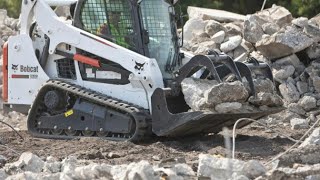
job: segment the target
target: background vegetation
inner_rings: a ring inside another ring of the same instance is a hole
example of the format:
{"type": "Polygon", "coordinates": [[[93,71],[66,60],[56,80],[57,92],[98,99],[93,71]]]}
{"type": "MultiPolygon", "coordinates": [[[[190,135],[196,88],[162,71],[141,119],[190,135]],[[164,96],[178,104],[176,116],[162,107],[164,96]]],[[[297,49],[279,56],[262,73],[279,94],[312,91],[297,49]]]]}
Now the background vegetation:
{"type": "MultiPolygon", "coordinates": [[[[196,6],[201,7],[221,9],[233,12],[244,14],[252,14],[261,9],[264,0],[179,0],[183,11],[185,14],[187,10],[187,6],[196,6]]],[[[304,16],[310,18],[320,13],[320,0],[268,0],[265,7],[267,8],[272,6],[272,4],[275,4],[283,6],[290,10],[295,17],[304,16]]],[[[0,0],[0,9],[7,9],[9,16],[17,18],[20,12],[21,0],[0,0]]]]}

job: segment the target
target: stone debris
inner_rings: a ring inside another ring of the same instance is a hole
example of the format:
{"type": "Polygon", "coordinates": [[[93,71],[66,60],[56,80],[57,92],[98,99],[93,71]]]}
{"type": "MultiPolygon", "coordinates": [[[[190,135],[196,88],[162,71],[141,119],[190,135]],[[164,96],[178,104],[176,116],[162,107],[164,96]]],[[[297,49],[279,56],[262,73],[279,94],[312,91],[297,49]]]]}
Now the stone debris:
{"type": "Polygon", "coordinates": [[[305,139],[305,141],[298,147],[304,147],[312,145],[320,145],[320,128],[316,128],[309,137],[305,139]]]}
{"type": "Polygon", "coordinates": [[[10,169],[20,169],[23,171],[28,171],[32,172],[37,173],[41,172],[43,167],[44,167],[44,161],[36,155],[35,155],[30,152],[26,152],[22,154],[17,162],[10,164],[6,164],[7,168],[10,169]]]}
{"type": "MultiPolygon", "coordinates": [[[[208,109],[212,111],[226,112],[226,108],[220,105],[216,108],[215,106],[222,103],[232,103],[223,105],[231,105],[236,109],[241,106],[234,104],[234,102],[242,103],[242,107],[238,111],[246,110],[244,104],[248,102],[253,106],[264,107],[268,106],[272,107],[272,104],[283,104],[278,98],[283,98],[284,106],[298,118],[315,109],[320,106],[320,75],[320,50],[319,46],[320,40],[320,20],[319,15],[313,18],[298,17],[294,19],[289,11],[283,7],[274,5],[270,8],[250,15],[241,16],[241,20],[234,20],[222,21],[213,18],[209,18],[208,14],[209,10],[200,8],[190,7],[189,14],[191,24],[196,18],[200,26],[194,27],[186,25],[189,29],[187,33],[195,31],[198,33],[192,33],[191,40],[186,39],[187,42],[185,48],[186,51],[191,51],[195,54],[206,54],[211,50],[215,50],[225,53],[235,59],[239,57],[240,62],[245,61],[246,56],[253,57],[262,62],[266,63],[271,67],[275,83],[275,88],[272,81],[264,83],[263,87],[259,81],[258,83],[254,74],[254,83],[256,87],[257,95],[254,97],[246,97],[246,101],[240,100],[224,100],[220,101],[221,97],[216,100],[217,94],[211,93],[211,94],[199,92],[199,88],[194,87],[192,92],[187,93],[187,103],[193,110],[208,109]],[[308,59],[302,58],[301,54],[305,54],[308,59]],[[192,98],[197,99],[192,103],[192,98]],[[196,36],[201,34],[201,38],[196,36]],[[276,95],[277,91],[280,97],[276,95]]],[[[245,86],[250,94],[248,86],[244,81],[245,86]]],[[[184,88],[186,84],[181,86],[185,94],[184,88]]],[[[227,96],[233,96],[225,91],[227,96]]],[[[215,81],[214,86],[219,87],[215,81]]]]}
{"type": "Polygon", "coordinates": [[[302,107],[305,109],[303,110],[309,111],[315,108],[316,108],[316,102],[317,102],[316,98],[315,98],[311,96],[305,96],[299,100],[298,104],[302,107]]]}
{"type": "Polygon", "coordinates": [[[220,179],[232,179],[232,177],[239,176],[246,179],[251,178],[255,178],[266,173],[266,169],[260,162],[256,161],[252,161],[246,162],[234,159],[222,158],[217,158],[213,156],[205,154],[200,154],[199,157],[199,162],[198,169],[197,173],[199,178],[220,179]]]}
{"type": "Polygon", "coordinates": [[[291,119],[290,123],[291,125],[291,129],[295,130],[296,129],[307,129],[309,128],[309,124],[307,119],[295,118],[293,119],[291,119]]]}

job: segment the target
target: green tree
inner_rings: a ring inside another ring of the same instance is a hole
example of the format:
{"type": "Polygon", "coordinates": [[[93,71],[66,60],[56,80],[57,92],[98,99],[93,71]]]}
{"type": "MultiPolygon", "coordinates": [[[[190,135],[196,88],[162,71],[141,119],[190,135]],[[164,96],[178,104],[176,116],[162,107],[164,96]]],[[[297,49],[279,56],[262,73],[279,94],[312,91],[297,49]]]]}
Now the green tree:
{"type": "Polygon", "coordinates": [[[21,10],[21,0],[0,0],[0,9],[6,9],[8,13],[8,16],[16,18],[18,18],[21,10]]]}

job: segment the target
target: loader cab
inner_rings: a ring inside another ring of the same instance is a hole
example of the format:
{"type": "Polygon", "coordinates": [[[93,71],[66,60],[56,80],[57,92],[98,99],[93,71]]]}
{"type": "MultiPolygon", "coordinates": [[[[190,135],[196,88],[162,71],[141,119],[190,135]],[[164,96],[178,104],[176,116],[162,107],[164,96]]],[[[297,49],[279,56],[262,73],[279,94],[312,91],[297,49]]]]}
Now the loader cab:
{"type": "Polygon", "coordinates": [[[74,25],[79,28],[108,40],[137,53],[138,53],[147,57],[156,59],[163,75],[164,79],[173,79],[173,72],[177,67],[180,61],[179,50],[179,40],[177,34],[174,8],[172,2],[165,0],[79,0],[76,9],[74,17],[74,25]]]}

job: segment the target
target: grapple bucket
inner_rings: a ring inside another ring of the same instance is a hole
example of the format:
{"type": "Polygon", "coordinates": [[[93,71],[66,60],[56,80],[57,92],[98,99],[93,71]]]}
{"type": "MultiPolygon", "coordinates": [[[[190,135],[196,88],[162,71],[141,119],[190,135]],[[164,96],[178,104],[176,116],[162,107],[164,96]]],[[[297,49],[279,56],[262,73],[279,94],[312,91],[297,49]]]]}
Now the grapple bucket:
{"type": "MultiPolygon", "coordinates": [[[[182,101],[181,96],[173,99],[166,97],[166,90],[161,89],[157,89],[154,93],[152,98],[153,104],[153,111],[152,115],[153,119],[152,123],[153,131],[157,136],[184,136],[196,134],[217,133],[221,131],[223,127],[227,127],[232,128],[236,121],[241,118],[248,118],[257,119],[267,115],[276,113],[285,109],[281,107],[268,108],[270,109],[266,111],[261,111],[261,110],[249,112],[239,113],[218,114],[216,113],[199,111],[191,112],[185,112],[175,113],[187,108],[183,105],[182,101]],[[176,104],[168,104],[168,102],[181,102],[176,104]]],[[[251,123],[250,121],[243,121],[237,126],[240,128],[245,126],[251,123]]]]}
{"type": "MultiPolygon", "coordinates": [[[[223,78],[230,74],[234,74],[237,80],[241,81],[244,76],[247,80],[251,90],[250,95],[252,96],[256,96],[256,91],[254,85],[252,72],[258,72],[273,82],[273,78],[270,67],[266,64],[257,62],[253,58],[251,63],[247,64],[240,62],[234,62],[228,55],[215,53],[212,55],[196,55],[176,72],[177,77],[173,81],[170,88],[163,89],[159,88],[153,93],[152,100],[152,127],[155,134],[159,136],[181,136],[206,133],[216,133],[222,130],[223,127],[232,127],[239,118],[246,118],[257,119],[267,115],[276,113],[282,111],[284,107],[270,107],[266,110],[261,110],[258,108],[254,108],[251,110],[246,110],[242,112],[236,113],[219,114],[219,113],[208,111],[190,111],[190,107],[186,103],[180,87],[181,83],[185,78],[189,77],[202,68],[205,68],[202,74],[199,78],[203,79],[208,78],[212,78],[221,83],[223,78]]],[[[237,127],[242,127],[252,122],[248,121],[243,121],[237,127]]]]}

